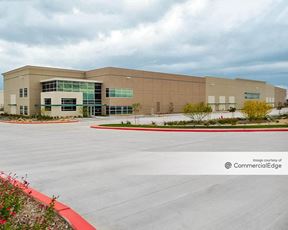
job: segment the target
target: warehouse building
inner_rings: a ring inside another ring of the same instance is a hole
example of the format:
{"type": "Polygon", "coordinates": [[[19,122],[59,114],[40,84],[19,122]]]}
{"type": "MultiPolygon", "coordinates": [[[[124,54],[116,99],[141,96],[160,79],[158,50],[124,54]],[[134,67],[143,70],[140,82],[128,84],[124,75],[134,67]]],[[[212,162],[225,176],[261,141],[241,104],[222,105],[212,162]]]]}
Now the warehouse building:
{"type": "Polygon", "coordinates": [[[263,81],[248,80],[242,79],[230,79],[210,77],[202,77],[163,73],[110,67],[102,68],[88,71],[71,70],[47,67],[26,66],[3,73],[4,79],[4,112],[11,114],[16,114],[29,115],[40,114],[52,116],[81,116],[85,113],[94,116],[101,115],[128,114],[132,114],[132,105],[139,102],[141,106],[139,114],[177,113],[182,112],[183,106],[187,103],[192,103],[203,102],[207,103],[212,107],[214,111],[227,110],[231,107],[241,109],[245,101],[250,100],[261,100],[265,101],[273,106],[277,106],[280,103],[285,103],[286,94],[286,90],[281,88],[270,85],[263,81]]]}

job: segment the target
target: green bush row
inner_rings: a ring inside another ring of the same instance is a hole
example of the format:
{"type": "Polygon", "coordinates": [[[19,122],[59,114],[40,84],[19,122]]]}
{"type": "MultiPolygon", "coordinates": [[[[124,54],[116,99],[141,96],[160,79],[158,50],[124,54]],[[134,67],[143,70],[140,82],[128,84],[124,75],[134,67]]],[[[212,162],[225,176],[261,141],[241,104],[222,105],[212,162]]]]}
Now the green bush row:
{"type": "Polygon", "coordinates": [[[238,118],[219,118],[221,119],[217,119],[207,120],[198,122],[191,120],[187,121],[181,120],[183,121],[179,121],[165,122],[164,123],[165,126],[169,126],[190,125],[209,125],[226,124],[235,125],[239,123],[245,124],[243,123],[248,122],[246,119],[238,118]]]}
{"type": "Polygon", "coordinates": [[[40,114],[28,116],[27,115],[11,114],[4,113],[0,115],[0,117],[9,119],[10,120],[26,119],[30,119],[42,121],[55,120],[57,120],[62,118],[64,117],[54,116],[55,117],[44,115],[40,115],[40,114]]]}

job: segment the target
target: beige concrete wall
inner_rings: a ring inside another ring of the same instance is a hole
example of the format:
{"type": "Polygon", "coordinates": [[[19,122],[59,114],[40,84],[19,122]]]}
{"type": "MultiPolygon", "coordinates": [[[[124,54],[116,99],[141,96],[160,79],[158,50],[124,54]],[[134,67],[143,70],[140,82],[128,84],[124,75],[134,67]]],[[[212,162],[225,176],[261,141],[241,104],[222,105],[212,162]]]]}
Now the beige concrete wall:
{"type": "Polygon", "coordinates": [[[168,113],[169,111],[170,103],[173,103],[174,112],[182,112],[183,108],[186,103],[193,103],[205,101],[205,80],[204,78],[161,73],[145,71],[131,70],[116,68],[105,68],[97,70],[89,71],[86,74],[86,78],[96,80],[103,81],[102,100],[104,104],[110,104],[116,106],[132,105],[134,103],[141,103],[141,109],[140,113],[144,114],[161,113],[168,113]],[[105,95],[106,88],[129,88],[134,90],[134,98],[106,98],[106,93],[105,95]],[[160,111],[157,110],[157,103],[160,103],[160,111]]]}
{"type": "Polygon", "coordinates": [[[55,68],[38,67],[32,66],[25,66],[20,68],[7,72],[3,74],[4,78],[4,87],[5,91],[4,98],[4,108],[5,112],[10,113],[11,111],[11,106],[9,106],[11,94],[16,94],[17,107],[16,112],[19,115],[20,105],[28,106],[28,111],[29,115],[34,114],[40,114],[40,103],[41,85],[40,81],[47,79],[58,77],[65,78],[75,78],[79,79],[84,78],[84,71],[71,70],[55,68]],[[28,98],[19,98],[19,88],[28,88],[28,98]]]}
{"type": "Polygon", "coordinates": [[[237,106],[239,102],[237,100],[235,93],[237,91],[237,87],[232,79],[214,78],[210,77],[206,77],[206,102],[209,103],[214,103],[210,105],[213,109],[214,110],[225,110],[229,108],[230,106],[232,107],[236,107],[233,103],[225,105],[225,104],[218,105],[219,102],[220,104],[220,98],[225,101],[223,102],[225,103],[229,103],[229,96],[232,99],[231,97],[234,97],[233,102],[238,103],[236,104],[237,106]]]}
{"type": "MultiPolygon", "coordinates": [[[[76,104],[83,104],[83,93],[81,92],[42,92],[41,95],[41,105],[44,105],[44,99],[47,98],[51,98],[51,104],[54,105],[61,105],[61,99],[64,98],[76,98],[76,104]]],[[[45,115],[54,117],[58,117],[77,116],[82,116],[83,114],[83,110],[82,106],[78,106],[76,107],[76,111],[63,111],[61,110],[61,106],[53,106],[51,107],[51,111],[46,111],[44,110],[44,106],[42,106],[41,113],[43,115],[45,115]]]]}
{"type": "Polygon", "coordinates": [[[31,94],[30,101],[30,110],[31,114],[39,113],[41,111],[40,110],[39,106],[34,106],[40,104],[41,85],[40,81],[48,79],[57,77],[64,78],[73,78],[80,79],[84,77],[84,73],[83,71],[71,70],[54,68],[36,67],[30,67],[29,70],[30,82],[29,86],[31,94]]]}
{"type": "Polygon", "coordinates": [[[236,104],[236,108],[241,109],[246,100],[244,96],[244,92],[256,93],[260,93],[260,99],[273,104],[279,101],[285,101],[285,93],[284,89],[276,88],[261,81],[238,79],[233,80],[229,79],[209,77],[204,78],[200,77],[161,73],[156,72],[108,67],[85,72],[83,71],[41,67],[27,66],[4,73],[4,106],[5,112],[11,113],[12,107],[19,113],[20,105],[28,106],[30,115],[40,113],[41,96],[41,85],[40,81],[52,78],[64,78],[87,79],[101,81],[103,82],[102,91],[102,104],[109,104],[113,106],[129,106],[135,103],[140,103],[142,107],[140,113],[144,114],[159,113],[168,113],[172,103],[174,108],[173,112],[182,112],[183,106],[187,103],[208,102],[212,101],[216,103],[215,109],[220,110],[226,110],[230,107],[234,107],[234,101],[236,104]],[[106,88],[125,88],[133,89],[134,93],[133,98],[106,98],[106,88]],[[28,88],[28,98],[19,98],[19,88],[28,88]],[[10,101],[11,95],[15,95],[17,107],[10,106],[10,101]],[[160,111],[158,109],[160,103],[160,111]]]}
{"type": "Polygon", "coordinates": [[[284,104],[286,102],[287,94],[287,90],[282,88],[276,87],[274,87],[275,93],[275,105],[277,106],[279,103],[284,104]]]}
{"type": "Polygon", "coordinates": [[[4,91],[2,90],[0,90],[0,108],[3,108],[4,104],[4,91]]]}
{"type": "Polygon", "coordinates": [[[27,70],[19,70],[21,71],[14,72],[6,76],[4,74],[4,111],[7,113],[14,113],[13,111],[15,110],[15,114],[19,114],[20,112],[20,106],[28,106],[28,112],[30,115],[29,110],[30,110],[29,101],[30,96],[29,93],[29,79],[27,70]],[[20,98],[19,91],[20,88],[28,88],[28,97],[24,97],[20,98]],[[15,104],[11,100],[11,95],[13,98],[14,94],[16,98],[16,106],[11,104],[11,103],[15,104]]]}
{"type": "Polygon", "coordinates": [[[222,105],[218,105],[218,110],[227,110],[231,106],[229,103],[229,97],[235,97],[236,109],[241,109],[246,101],[252,99],[245,99],[245,92],[254,93],[260,93],[260,99],[258,100],[266,101],[274,105],[275,96],[274,95],[274,87],[265,83],[266,82],[259,81],[240,79],[226,79],[222,78],[206,77],[206,100],[208,104],[208,98],[214,95],[215,99],[215,104],[220,103],[220,100],[224,98],[226,106],[222,105]]]}
{"type": "Polygon", "coordinates": [[[266,84],[265,87],[265,99],[264,101],[274,107],[275,105],[275,97],[274,86],[272,85],[266,84]]]}

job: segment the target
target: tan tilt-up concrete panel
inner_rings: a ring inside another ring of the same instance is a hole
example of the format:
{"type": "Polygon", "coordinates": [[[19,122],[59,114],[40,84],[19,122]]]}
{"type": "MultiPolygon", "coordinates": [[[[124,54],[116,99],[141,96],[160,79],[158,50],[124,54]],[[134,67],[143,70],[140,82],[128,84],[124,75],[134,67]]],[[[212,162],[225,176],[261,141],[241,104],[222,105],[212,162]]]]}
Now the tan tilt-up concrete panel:
{"type": "Polygon", "coordinates": [[[182,112],[185,104],[188,103],[205,102],[205,79],[200,77],[194,77],[179,75],[159,73],[155,72],[131,70],[116,68],[104,68],[99,70],[89,71],[86,74],[86,78],[96,80],[103,81],[103,91],[102,98],[103,104],[109,104],[113,106],[118,106],[131,105],[134,103],[141,103],[141,113],[145,114],[162,113],[166,113],[170,112],[170,108],[173,107],[173,112],[182,112]],[[126,88],[133,89],[134,95],[132,98],[112,98],[106,97],[105,90],[107,88],[126,88]]]}
{"type": "Polygon", "coordinates": [[[13,70],[3,74],[4,76],[4,93],[5,91],[4,99],[4,110],[9,113],[11,108],[10,101],[10,95],[16,94],[16,98],[17,106],[16,113],[19,114],[20,105],[28,106],[28,115],[36,114],[40,114],[41,90],[41,85],[40,81],[47,79],[59,77],[64,78],[74,78],[79,79],[84,78],[84,71],[71,70],[54,68],[41,67],[29,66],[25,66],[18,69],[13,70]],[[19,88],[28,88],[28,97],[19,97],[19,88]]]}
{"type": "Polygon", "coordinates": [[[275,101],[276,107],[280,102],[280,104],[284,104],[286,101],[287,94],[287,90],[282,88],[276,87],[274,87],[275,93],[275,101]]]}
{"type": "Polygon", "coordinates": [[[19,89],[22,88],[29,88],[29,81],[28,72],[27,68],[22,70],[16,71],[8,75],[4,75],[4,112],[9,113],[13,113],[19,114],[20,112],[20,105],[25,106],[29,106],[29,91],[28,93],[28,97],[20,97],[19,93],[19,89]],[[13,99],[15,98],[16,100],[13,99]]]}
{"type": "Polygon", "coordinates": [[[11,113],[13,106],[13,113],[19,113],[20,105],[28,106],[29,115],[33,114],[40,113],[40,109],[41,81],[53,78],[65,78],[86,79],[95,80],[103,82],[102,91],[102,104],[109,104],[113,106],[130,106],[134,103],[140,103],[142,107],[141,114],[162,113],[169,113],[172,106],[174,112],[182,112],[183,106],[187,103],[207,102],[212,104],[214,109],[221,110],[226,110],[230,107],[242,108],[245,101],[250,100],[245,97],[245,93],[259,94],[259,99],[276,106],[278,102],[285,103],[286,94],[286,90],[267,84],[263,81],[259,81],[240,79],[229,79],[210,77],[199,77],[183,75],[162,73],[147,71],[109,67],[88,71],[73,70],[45,67],[26,66],[4,73],[4,108],[6,113],[11,113]],[[114,88],[133,89],[134,94],[132,98],[118,98],[106,97],[106,88],[114,88]],[[19,98],[19,88],[28,88],[28,96],[19,98]]]}
{"type": "Polygon", "coordinates": [[[241,110],[246,100],[254,100],[245,98],[245,93],[259,94],[259,100],[264,101],[273,105],[275,100],[274,91],[274,87],[265,83],[261,81],[248,80],[244,79],[229,79],[210,77],[206,77],[206,101],[208,102],[208,97],[215,97],[215,101],[216,107],[220,107],[222,101],[224,100],[226,105],[222,110],[227,110],[231,106],[229,103],[229,98],[235,97],[236,108],[241,110]]]}
{"type": "Polygon", "coordinates": [[[73,78],[80,79],[84,77],[84,72],[82,71],[71,70],[52,68],[43,68],[35,67],[29,69],[30,82],[29,86],[30,96],[30,108],[31,114],[35,114],[40,113],[40,105],[39,107],[41,100],[41,85],[40,81],[44,80],[58,77],[61,78],[73,78]]]}
{"type": "Polygon", "coordinates": [[[0,107],[1,109],[3,105],[4,107],[4,91],[2,90],[0,90],[0,107]]]}

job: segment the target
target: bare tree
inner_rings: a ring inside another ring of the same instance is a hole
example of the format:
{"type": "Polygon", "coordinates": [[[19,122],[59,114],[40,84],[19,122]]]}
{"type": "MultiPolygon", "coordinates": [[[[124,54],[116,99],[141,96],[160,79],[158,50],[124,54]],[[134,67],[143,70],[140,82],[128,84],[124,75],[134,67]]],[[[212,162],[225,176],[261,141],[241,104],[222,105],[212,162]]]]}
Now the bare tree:
{"type": "Polygon", "coordinates": [[[184,106],[183,110],[184,114],[192,119],[192,120],[197,122],[198,123],[199,123],[212,112],[212,108],[208,105],[204,104],[206,103],[200,102],[202,103],[193,104],[189,104],[189,103],[184,106]]]}

